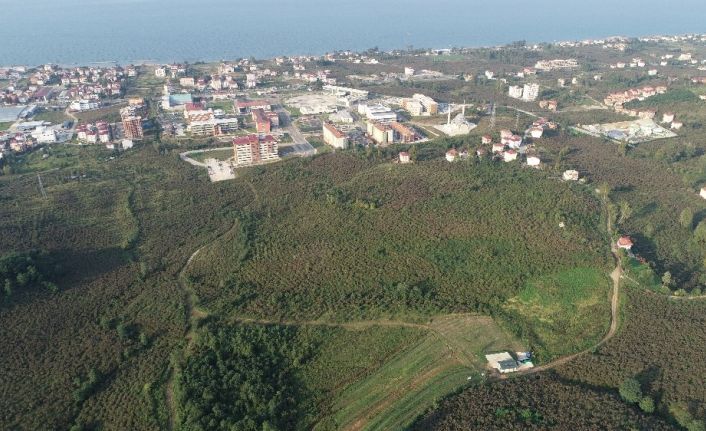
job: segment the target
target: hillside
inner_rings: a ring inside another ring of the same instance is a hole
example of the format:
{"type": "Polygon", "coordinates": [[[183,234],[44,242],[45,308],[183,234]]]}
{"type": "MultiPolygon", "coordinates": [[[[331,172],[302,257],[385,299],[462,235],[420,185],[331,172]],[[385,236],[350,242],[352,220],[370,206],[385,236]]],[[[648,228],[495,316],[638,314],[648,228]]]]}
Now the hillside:
{"type": "MultiPolygon", "coordinates": [[[[212,362],[218,336],[260,346],[272,338],[276,348],[265,355],[305,390],[299,408],[307,413],[291,420],[305,428],[315,423],[321,429],[392,422],[404,427],[438,398],[463,386],[467,376],[479,376],[484,351],[531,348],[544,359],[589,345],[603,334],[608,321],[607,255],[599,202],[588,190],[560,183],[537,171],[489,163],[448,163],[431,160],[405,166],[354,154],[330,154],[246,171],[232,183],[211,185],[198,171],[183,167],[170,147],[154,144],[111,160],[98,148],[61,149],[54,169],[43,174],[47,200],[37,193],[34,170],[52,168],[54,157],[27,159],[24,174],[0,178],[0,194],[6,210],[0,219],[1,249],[23,253],[38,249],[63,271],[47,271],[47,278],[57,288],[19,289],[0,306],[0,340],[5,348],[1,427],[66,429],[72,425],[110,429],[155,429],[193,420],[182,414],[212,382],[188,378],[189,372],[212,362]],[[554,313],[554,320],[530,332],[537,310],[554,313]],[[566,275],[579,266],[585,284],[575,283],[566,275]],[[351,357],[362,358],[344,373],[340,366],[351,357]],[[567,302],[574,294],[584,299],[579,305],[567,302]],[[279,322],[291,331],[266,329],[279,322]],[[551,295],[556,288],[567,291],[567,297],[551,295]],[[402,382],[405,392],[391,390],[402,382]],[[86,177],[70,179],[76,170],[86,177]],[[47,391],[33,390],[42,383],[47,391]]],[[[223,372],[233,373],[232,362],[225,362],[223,372]]],[[[253,384],[267,386],[267,382],[254,377],[253,384]]],[[[437,152],[433,145],[421,152],[437,152]]]]}

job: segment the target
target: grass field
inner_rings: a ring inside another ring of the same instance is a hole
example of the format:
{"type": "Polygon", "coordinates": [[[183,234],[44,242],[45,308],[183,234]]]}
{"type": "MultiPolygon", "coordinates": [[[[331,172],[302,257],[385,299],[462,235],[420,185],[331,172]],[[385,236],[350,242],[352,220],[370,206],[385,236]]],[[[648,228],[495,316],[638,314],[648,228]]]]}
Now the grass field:
{"type": "Polygon", "coordinates": [[[120,109],[126,105],[123,103],[104,108],[83,112],[79,112],[75,114],[80,123],[92,123],[101,120],[111,123],[120,121],[120,109]]]}
{"type": "Polygon", "coordinates": [[[220,160],[226,160],[233,157],[233,150],[217,150],[215,151],[210,151],[201,153],[197,153],[190,156],[193,159],[202,162],[204,162],[206,159],[213,158],[220,160]]]}
{"type": "Polygon", "coordinates": [[[0,122],[0,131],[3,131],[9,129],[9,127],[15,122],[0,122]]]}
{"type": "Polygon", "coordinates": [[[426,334],[420,340],[396,355],[375,371],[346,388],[337,398],[334,416],[338,429],[363,430],[403,429],[412,423],[416,417],[431,407],[441,398],[467,384],[469,376],[478,379],[484,367],[483,354],[496,351],[520,349],[520,345],[505,333],[488,317],[465,315],[451,315],[434,319],[425,330],[426,334]]]}
{"type": "Polygon", "coordinates": [[[43,110],[36,115],[32,118],[37,121],[46,121],[50,122],[54,124],[61,124],[65,121],[71,120],[71,118],[67,116],[63,110],[56,111],[54,110],[43,110]]]}
{"type": "Polygon", "coordinates": [[[518,295],[508,300],[504,307],[511,315],[521,316],[522,321],[530,322],[531,333],[527,337],[536,343],[532,347],[537,357],[547,361],[551,357],[577,351],[597,342],[606,332],[610,322],[610,308],[608,300],[611,285],[608,276],[595,268],[584,268],[578,267],[529,281],[520,291],[518,295]]]}

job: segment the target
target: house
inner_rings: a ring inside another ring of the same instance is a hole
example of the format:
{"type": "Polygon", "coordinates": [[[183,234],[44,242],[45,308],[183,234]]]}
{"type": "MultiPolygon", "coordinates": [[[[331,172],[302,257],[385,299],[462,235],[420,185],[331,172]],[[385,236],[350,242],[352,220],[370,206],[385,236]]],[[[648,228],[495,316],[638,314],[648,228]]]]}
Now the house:
{"type": "Polygon", "coordinates": [[[514,149],[509,149],[503,153],[503,159],[505,162],[509,162],[514,161],[517,159],[517,153],[514,149]]]}
{"type": "Polygon", "coordinates": [[[410,163],[411,162],[410,158],[410,154],[407,152],[400,152],[399,155],[399,163],[404,164],[410,163]]]}
{"type": "Polygon", "coordinates": [[[682,122],[678,121],[673,121],[671,124],[671,128],[675,130],[678,130],[682,128],[683,124],[682,122]]]}
{"type": "Polygon", "coordinates": [[[507,352],[501,352],[503,353],[489,354],[485,355],[487,361],[490,368],[494,369],[503,374],[508,373],[515,372],[519,369],[517,361],[507,352]]]}
{"type": "Polygon", "coordinates": [[[630,251],[633,245],[633,242],[629,236],[622,236],[618,239],[617,244],[618,248],[627,250],[630,251]]]}
{"type": "Polygon", "coordinates": [[[567,170],[563,173],[562,177],[564,181],[578,181],[579,177],[579,175],[578,171],[574,170],[567,170]]]}
{"type": "Polygon", "coordinates": [[[457,150],[454,148],[451,149],[447,151],[445,156],[447,161],[449,162],[453,162],[457,159],[459,154],[457,150]]]}
{"type": "Polygon", "coordinates": [[[505,149],[505,145],[501,143],[494,143],[492,146],[492,152],[495,153],[500,153],[504,151],[505,149]]]}
{"type": "Polygon", "coordinates": [[[483,135],[481,139],[482,144],[491,144],[492,142],[492,137],[489,135],[483,135]]]}
{"type": "Polygon", "coordinates": [[[507,140],[507,144],[510,148],[517,149],[521,147],[522,146],[522,142],[523,140],[521,136],[517,135],[514,135],[507,140]]]}
{"type": "Polygon", "coordinates": [[[674,121],[675,115],[673,112],[664,112],[663,115],[662,122],[665,123],[671,123],[674,121]]]}
{"type": "Polygon", "coordinates": [[[540,166],[541,162],[540,158],[536,156],[528,156],[527,159],[527,165],[533,167],[537,168],[540,166]]]}
{"type": "Polygon", "coordinates": [[[543,133],[543,128],[541,127],[531,127],[529,131],[530,136],[534,139],[538,139],[542,137],[543,133]]]}
{"type": "Polygon", "coordinates": [[[703,197],[701,198],[706,199],[706,187],[702,187],[700,190],[700,197],[703,197]]]}

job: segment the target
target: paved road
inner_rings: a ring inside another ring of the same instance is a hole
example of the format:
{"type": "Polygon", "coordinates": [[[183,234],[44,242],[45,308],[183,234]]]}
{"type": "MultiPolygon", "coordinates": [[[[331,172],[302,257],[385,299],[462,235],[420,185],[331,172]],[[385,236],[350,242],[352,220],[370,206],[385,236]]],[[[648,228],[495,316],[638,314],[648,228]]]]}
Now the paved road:
{"type": "Polygon", "coordinates": [[[276,111],[280,116],[281,124],[281,128],[285,130],[292,138],[294,142],[292,145],[285,146],[290,149],[291,153],[302,157],[313,156],[317,151],[306,139],[299,129],[291,120],[289,112],[281,107],[276,109],[276,111]]]}

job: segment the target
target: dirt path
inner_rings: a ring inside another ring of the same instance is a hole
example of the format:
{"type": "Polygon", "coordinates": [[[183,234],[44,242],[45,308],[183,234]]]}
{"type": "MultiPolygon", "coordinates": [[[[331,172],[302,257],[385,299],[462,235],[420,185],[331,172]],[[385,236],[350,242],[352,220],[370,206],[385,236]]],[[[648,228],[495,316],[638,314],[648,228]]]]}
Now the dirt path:
{"type": "MultiPolygon", "coordinates": [[[[613,285],[611,299],[611,320],[609,330],[599,342],[592,346],[582,351],[562,357],[544,365],[513,373],[515,375],[521,375],[532,374],[545,371],[559,367],[572,361],[578,357],[596,350],[614,337],[617,331],[619,323],[619,304],[620,280],[623,275],[622,263],[618,249],[612,238],[613,228],[608,214],[607,228],[609,237],[611,240],[611,252],[615,261],[616,266],[610,275],[613,285]]],[[[509,376],[500,374],[499,379],[504,379],[509,376]]]]}
{"type": "MultiPolygon", "coordinates": [[[[194,259],[206,248],[217,242],[223,237],[229,234],[239,224],[235,223],[230,229],[216,238],[212,241],[203,245],[193,252],[178,273],[177,280],[180,291],[184,298],[185,314],[187,321],[186,329],[183,337],[187,342],[183,352],[189,352],[193,346],[195,338],[195,331],[198,326],[198,322],[208,316],[208,312],[197,305],[197,298],[194,292],[188,287],[184,281],[186,272],[194,259]]],[[[168,379],[165,385],[165,398],[167,406],[167,411],[169,419],[168,427],[169,431],[174,429],[176,412],[176,406],[174,398],[174,380],[176,372],[175,365],[173,365],[170,370],[168,379]]]]}

